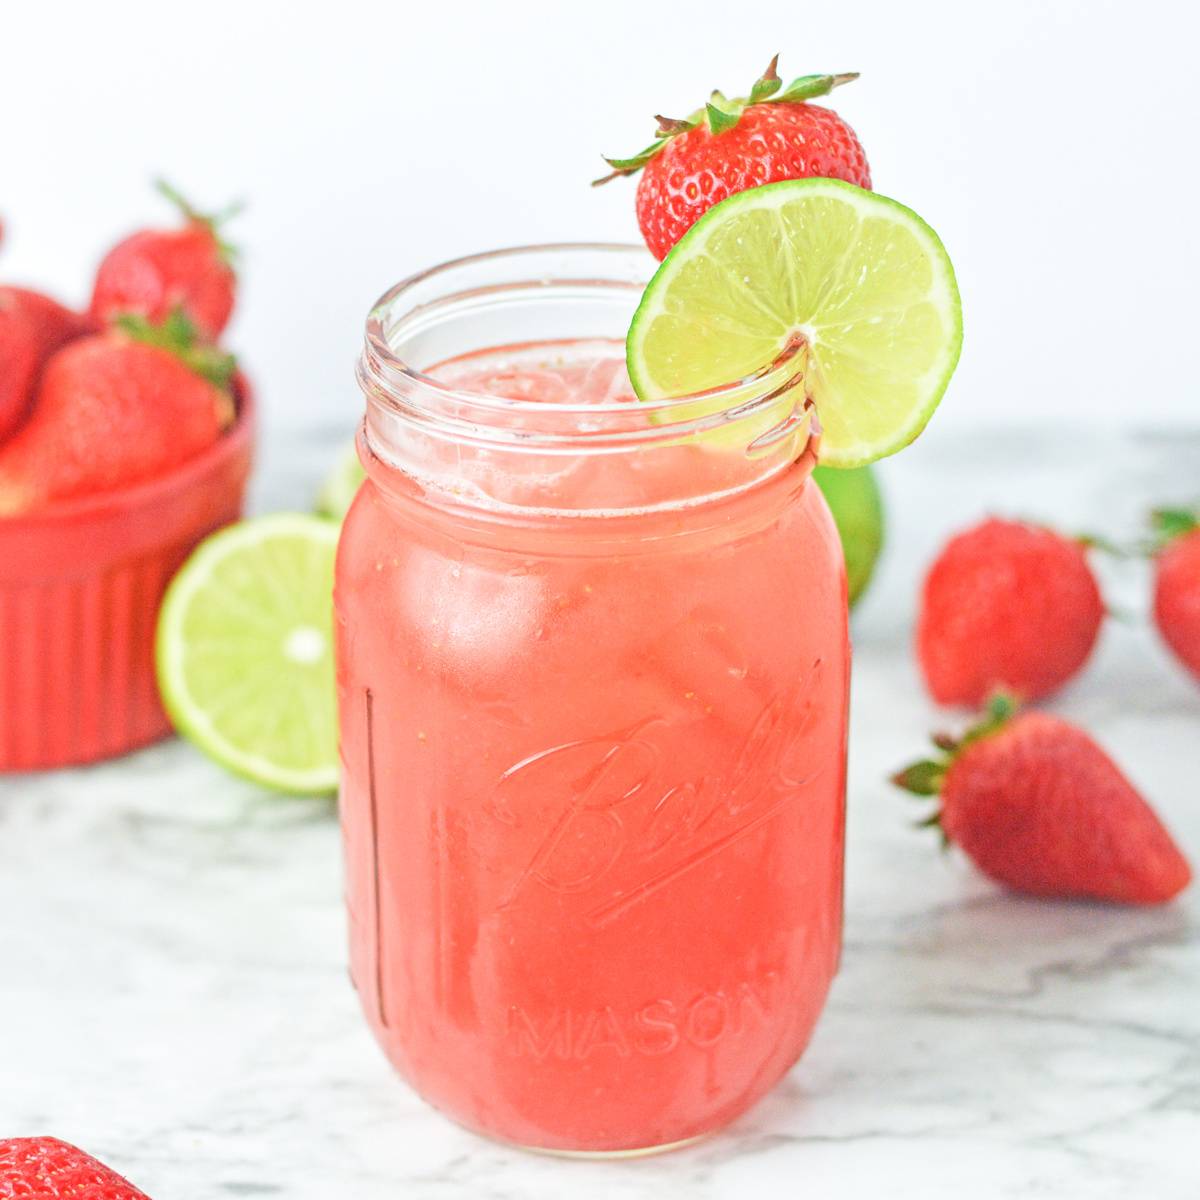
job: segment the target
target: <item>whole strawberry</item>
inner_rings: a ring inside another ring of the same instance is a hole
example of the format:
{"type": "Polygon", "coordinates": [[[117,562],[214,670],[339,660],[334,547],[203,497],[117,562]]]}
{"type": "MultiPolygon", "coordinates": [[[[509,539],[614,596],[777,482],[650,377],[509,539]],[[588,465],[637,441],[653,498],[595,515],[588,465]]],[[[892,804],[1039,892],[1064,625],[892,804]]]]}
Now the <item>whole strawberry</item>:
{"type": "Polygon", "coordinates": [[[1182,664],[1200,680],[1200,517],[1188,510],[1159,510],[1153,517],[1161,541],[1155,555],[1153,612],[1156,625],[1165,642],[1182,664]]]}
{"type": "Polygon", "coordinates": [[[939,703],[978,707],[999,687],[1029,701],[1055,692],[1081,669],[1096,643],[1105,608],[1082,543],[1026,522],[989,519],[951,539],[931,566],[923,585],[916,635],[917,656],[931,696],[939,703]]]}
{"type": "Polygon", "coordinates": [[[1041,896],[1088,898],[1130,904],[1158,904],[1174,898],[1191,880],[1190,866],[1156,815],[1104,751],[1084,731],[1056,717],[1038,713],[1015,714],[1014,702],[1003,698],[993,701],[986,719],[958,742],[941,736],[935,740],[940,756],[915,763],[895,776],[892,782],[921,796],[940,796],[940,810],[922,824],[939,826],[946,841],[958,845],[986,875],[1014,890],[1041,896]]]}
{"type": "Polygon", "coordinates": [[[64,307],[49,297],[32,290],[0,285],[0,442],[13,431],[27,413],[38,377],[46,361],[61,346],[88,331],[91,324],[86,318],[64,307]]]}
{"type": "Polygon", "coordinates": [[[136,1200],[149,1200],[146,1194],[96,1159],[70,1144],[52,1137],[0,1139],[0,1200],[136,1200]]]}
{"type": "Polygon", "coordinates": [[[629,159],[605,159],[615,170],[596,184],[643,170],[636,195],[639,227],[651,252],[660,260],[701,215],[718,202],[739,191],[777,181],[814,177],[836,178],[868,189],[872,185],[866,156],[853,130],[836,112],[807,102],[858,76],[854,74],[802,76],[784,88],[776,70],[777,55],[747,97],[730,100],[715,91],[706,105],[684,121],[658,117],[658,136],[650,146],[629,159]]]}
{"type": "Polygon", "coordinates": [[[96,321],[110,321],[121,314],[136,313],[157,324],[181,308],[204,337],[214,341],[227,324],[235,302],[236,277],[231,265],[232,250],[218,235],[218,227],[231,213],[211,217],[200,213],[161,180],[158,189],[180,208],[185,224],[176,230],[142,230],[116,245],[102,261],[97,272],[90,310],[96,321]]]}
{"type": "Polygon", "coordinates": [[[233,359],[198,341],[186,319],[179,314],[161,326],[152,326],[138,318],[124,318],[119,328],[73,342],[52,357],[43,374],[31,416],[0,450],[0,516],[32,511],[57,501],[96,494],[157,476],[191,458],[216,441],[234,413],[230,388],[234,369],[233,359]]]}

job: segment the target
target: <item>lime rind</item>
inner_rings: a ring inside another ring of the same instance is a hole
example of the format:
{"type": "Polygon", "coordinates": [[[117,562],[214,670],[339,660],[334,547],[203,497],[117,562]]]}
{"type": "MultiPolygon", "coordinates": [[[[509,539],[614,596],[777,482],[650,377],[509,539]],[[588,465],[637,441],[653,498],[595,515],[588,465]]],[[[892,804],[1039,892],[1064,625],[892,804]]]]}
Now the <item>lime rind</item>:
{"type": "Polygon", "coordinates": [[[812,478],[822,493],[833,517],[842,544],[847,576],[849,605],[853,608],[870,583],[886,539],[885,519],[882,495],[872,467],[865,466],[854,469],[837,469],[819,465],[814,469],[812,478]]]}
{"type": "Polygon", "coordinates": [[[224,767],[265,787],[288,793],[327,794],[336,790],[339,775],[332,641],[332,583],[338,524],[310,515],[284,513],[243,521],[208,537],[193,554],[166,590],[156,634],[156,671],[164,706],[177,730],[224,767]]]}
{"type": "Polygon", "coordinates": [[[829,466],[856,467],[898,451],[920,434],[942,398],[958,360],[962,341],[961,303],[952,264],[937,234],[914,212],[898,202],[838,180],[810,179],[771,184],[738,193],[710,209],[679,241],[654,275],[634,316],[627,339],[627,360],[632,387],[642,401],[659,401],[714,389],[754,374],[799,334],[809,345],[805,385],[822,427],[821,461],[829,466]]]}

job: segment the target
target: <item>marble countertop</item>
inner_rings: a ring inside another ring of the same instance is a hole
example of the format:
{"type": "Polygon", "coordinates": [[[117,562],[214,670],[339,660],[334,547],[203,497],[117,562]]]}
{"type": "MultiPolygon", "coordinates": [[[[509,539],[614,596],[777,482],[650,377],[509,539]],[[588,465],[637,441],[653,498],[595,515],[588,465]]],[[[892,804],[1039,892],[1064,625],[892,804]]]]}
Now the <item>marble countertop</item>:
{"type": "MultiPolygon", "coordinates": [[[[727,1132],[677,1154],[626,1163],[567,1162],[522,1154],[473,1138],[431,1111],[392,1074],[361,1019],[345,968],[338,833],[332,803],[274,798],[228,776],[177,741],[93,769],[0,779],[0,1136],[55,1133],[112,1162],[157,1200],[269,1197],[298,1200],[480,1197],[489,1200],[788,1197],[1005,1200],[1010,1197],[1193,1200],[1200,1194],[1200,886],[1169,907],[1143,911],[1030,901],[1003,894],[912,824],[912,807],[883,780],[918,750],[928,729],[949,723],[924,700],[910,657],[908,635],[919,570],[947,531],[988,510],[1045,518],[1065,528],[1129,537],[1150,504],[1200,499],[1200,434],[1129,438],[1042,433],[967,436],[935,430],[884,469],[892,538],[881,576],[855,617],[846,942],[842,970],[808,1054],[774,1095],[727,1132]]],[[[1200,863],[1200,690],[1169,659],[1145,625],[1145,565],[1123,562],[1102,565],[1114,619],[1088,672],[1053,707],[1090,727],[1152,799],[1195,861],[1200,863]]],[[[305,507],[340,435],[273,438],[259,474],[257,507],[305,507]]]]}

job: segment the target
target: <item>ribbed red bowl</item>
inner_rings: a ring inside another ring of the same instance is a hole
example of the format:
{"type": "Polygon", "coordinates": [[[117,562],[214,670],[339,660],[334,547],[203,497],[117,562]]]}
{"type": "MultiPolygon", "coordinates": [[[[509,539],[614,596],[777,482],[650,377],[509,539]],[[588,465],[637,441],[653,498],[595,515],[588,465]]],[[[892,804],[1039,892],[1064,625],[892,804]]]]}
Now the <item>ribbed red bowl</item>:
{"type": "Polygon", "coordinates": [[[59,505],[39,514],[0,518],[0,772],[80,764],[118,755],[155,740],[170,731],[155,684],[153,656],[155,624],[162,595],[173,574],[204,535],[240,517],[253,454],[254,404],[245,379],[238,379],[238,418],[226,435],[204,453],[161,478],[102,495],[59,505]]]}

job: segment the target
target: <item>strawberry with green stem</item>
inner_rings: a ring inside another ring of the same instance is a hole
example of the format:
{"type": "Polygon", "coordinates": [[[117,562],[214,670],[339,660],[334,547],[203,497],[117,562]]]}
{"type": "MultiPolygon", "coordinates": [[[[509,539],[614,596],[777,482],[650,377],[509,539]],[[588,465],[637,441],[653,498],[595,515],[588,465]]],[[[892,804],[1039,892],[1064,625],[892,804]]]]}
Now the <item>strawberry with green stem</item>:
{"type": "Polygon", "coordinates": [[[221,236],[220,227],[242,207],[236,204],[216,215],[200,213],[172,187],[160,179],[156,188],[179,209],[185,221],[182,228],[171,230],[140,230],[118,244],[104,257],[97,272],[90,309],[94,320],[109,322],[123,314],[138,314],[157,324],[167,319],[174,310],[181,308],[205,338],[215,340],[228,323],[235,301],[236,278],[233,266],[235,251],[221,236]]]}
{"type": "Polygon", "coordinates": [[[706,104],[684,120],[658,116],[657,138],[633,157],[605,159],[614,170],[595,184],[642,172],[637,191],[638,222],[649,249],[660,260],[705,211],[734,193],[772,182],[813,177],[835,178],[869,189],[872,184],[866,156],[853,130],[836,112],[809,102],[858,77],[856,73],[802,76],[785,86],[777,73],[777,55],[746,97],[730,99],[715,90],[706,104]]]}
{"type": "Polygon", "coordinates": [[[116,328],[73,342],[52,357],[43,374],[30,417],[0,450],[0,515],[11,515],[42,509],[51,503],[100,493],[158,476],[213,445],[233,417],[234,359],[200,338],[188,317],[178,311],[159,326],[132,314],[120,318],[116,328]]]}
{"type": "Polygon", "coordinates": [[[991,701],[983,719],[959,739],[939,734],[933,739],[937,755],[915,762],[892,777],[896,785],[920,797],[937,797],[940,805],[921,825],[940,828],[944,844],[958,845],[986,875],[1016,891],[1045,897],[1086,898],[1128,904],[1158,904],[1170,900],[1190,883],[1191,868],[1161,821],[1109,756],[1084,731],[1057,717],[1037,712],[1018,712],[1015,700],[1000,695],[991,701]]]}

